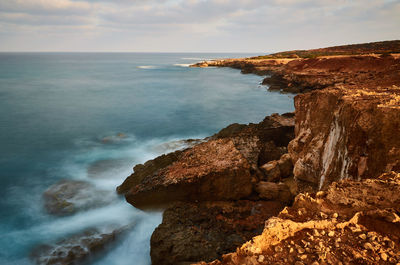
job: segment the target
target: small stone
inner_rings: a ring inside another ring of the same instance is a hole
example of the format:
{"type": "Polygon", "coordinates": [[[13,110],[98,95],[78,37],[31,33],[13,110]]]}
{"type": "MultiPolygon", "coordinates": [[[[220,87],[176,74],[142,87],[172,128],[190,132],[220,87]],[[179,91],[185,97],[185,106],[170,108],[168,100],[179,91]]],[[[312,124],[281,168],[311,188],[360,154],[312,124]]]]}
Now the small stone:
{"type": "Polygon", "coordinates": [[[319,234],[318,230],[314,229],[313,232],[314,236],[320,236],[320,232],[319,234]]]}
{"type": "Polygon", "coordinates": [[[265,257],[262,255],[261,254],[258,258],[258,262],[261,262],[259,263],[263,262],[265,257]]]}
{"type": "Polygon", "coordinates": [[[321,235],[325,235],[325,231],[323,229],[321,232],[321,235]]]}
{"type": "Polygon", "coordinates": [[[309,238],[312,242],[314,240],[314,236],[310,235],[312,236],[309,236],[309,238]]]}
{"type": "Polygon", "coordinates": [[[300,259],[304,260],[307,259],[307,254],[306,256],[305,254],[301,256],[300,259]]]}
{"type": "Polygon", "coordinates": [[[338,218],[338,213],[335,213],[331,216],[334,218],[338,218]]]}
{"type": "Polygon", "coordinates": [[[385,253],[381,253],[381,255],[380,255],[383,261],[387,261],[388,257],[389,256],[385,253]]]}
{"type": "Polygon", "coordinates": [[[302,254],[306,251],[304,249],[300,247],[301,248],[297,248],[299,249],[297,250],[299,254],[302,254]]]}
{"type": "Polygon", "coordinates": [[[301,216],[303,214],[301,210],[298,210],[298,215],[301,216]]]}
{"type": "Polygon", "coordinates": [[[360,234],[359,237],[364,240],[368,237],[364,234],[360,234]]]}
{"type": "Polygon", "coordinates": [[[389,247],[393,249],[394,247],[395,249],[395,243],[393,241],[389,241],[388,244],[389,247]]]}
{"type": "Polygon", "coordinates": [[[341,238],[340,237],[336,239],[336,242],[341,242],[341,238]]]}
{"type": "Polygon", "coordinates": [[[329,237],[333,237],[335,234],[335,232],[334,231],[330,231],[328,234],[329,237]]]}
{"type": "Polygon", "coordinates": [[[281,252],[283,250],[282,247],[278,246],[276,246],[275,249],[276,252],[281,252]]]}
{"type": "Polygon", "coordinates": [[[335,245],[336,248],[339,248],[340,246],[338,242],[336,242],[335,245]]]}
{"type": "Polygon", "coordinates": [[[365,249],[374,250],[373,246],[369,243],[365,243],[364,246],[365,249]]]}
{"type": "Polygon", "coordinates": [[[290,248],[289,253],[293,253],[294,252],[294,248],[290,248]]]}
{"type": "Polygon", "coordinates": [[[324,219],[328,218],[328,215],[322,212],[321,211],[320,216],[324,219]]]}

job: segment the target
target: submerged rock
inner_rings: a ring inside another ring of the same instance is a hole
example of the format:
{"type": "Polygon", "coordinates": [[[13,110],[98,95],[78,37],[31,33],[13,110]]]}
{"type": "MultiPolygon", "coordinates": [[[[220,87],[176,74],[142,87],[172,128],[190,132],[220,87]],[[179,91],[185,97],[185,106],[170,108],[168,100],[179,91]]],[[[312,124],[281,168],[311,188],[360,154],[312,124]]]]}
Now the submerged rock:
{"type": "Polygon", "coordinates": [[[218,202],[188,203],[179,203],[168,209],[164,212],[163,221],[154,232],[151,238],[151,253],[152,265],[187,264],[204,260],[209,261],[219,258],[223,254],[232,251],[249,239],[262,231],[264,220],[276,214],[283,208],[284,204],[275,201],[267,202],[238,201],[234,202],[218,202]]]}
{"type": "Polygon", "coordinates": [[[119,173],[120,169],[125,167],[125,168],[131,163],[131,159],[126,158],[123,158],[119,159],[108,159],[100,160],[96,161],[89,166],[87,171],[88,175],[88,177],[93,178],[109,179],[112,178],[119,173]]]}
{"type": "Polygon", "coordinates": [[[111,192],[97,189],[94,185],[84,181],[68,180],[62,180],[48,188],[43,195],[45,209],[46,209],[48,213],[56,215],[69,215],[81,210],[103,206],[111,202],[111,201],[117,197],[111,192]]]}
{"type": "Polygon", "coordinates": [[[94,258],[98,254],[102,252],[114,242],[115,242],[122,232],[127,230],[130,227],[123,227],[125,228],[113,229],[107,229],[110,231],[101,231],[97,229],[90,229],[78,234],[76,234],[61,240],[53,244],[47,244],[38,246],[32,251],[31,256],[35,263],[41,265],[69,265],[84,264],[89,260],[94,258]]]}

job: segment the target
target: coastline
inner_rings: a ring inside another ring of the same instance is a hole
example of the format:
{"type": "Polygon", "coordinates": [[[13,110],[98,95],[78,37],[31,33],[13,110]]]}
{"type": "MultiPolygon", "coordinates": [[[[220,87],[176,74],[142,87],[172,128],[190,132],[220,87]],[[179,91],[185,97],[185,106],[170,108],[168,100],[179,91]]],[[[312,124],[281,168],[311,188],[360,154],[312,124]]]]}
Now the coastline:
{"type": "Polygon", "coordinates": [[[391,190],[399,191],[399,174],[389,172],[400,170],[400,138],[398,134],[400,113],[400,61],[397,55],[357,54],[339,55],[310,58],[225,59],[198,63],[191,67],[229,67],[241,69],[242,73],[253,73],[267,76],[262,83],[269,85],[269,89],[284,92],[299,93],[295,98],[295,117],[272,115],[259,124],[229,126],[205,142],[178,153],[166,156],[167,162],[154,161],[142,170],[148,174],[132,173],[130,184],[123,189],[128,202],[136,206],[146,208],[170,201],[161,224],[153,234],[151,242],[151,255],[153,264],[171,264],[205,262],[212,264],[260,264],[281,261],[281,264],[310,264],[314,261],[333,263],[340,261],[353,262],[351,255],[358,255],[354,258],[369,265],[389,261],[400,262],[398,238],[390,229],[381,229],[377,223],[390,227],[396,226],[399,217],[388,212],[398,210],[398,194],[381,194],[378,202],[374,194],[379,193],[379,183],[383,182],[391,190]],[[269,211],[274,217],[269,219],[265,216],[260,219],[268,220],[265,227],[263,222],[257,221],[257,214],[245,215],[237,204],[246,204],[245,211],[257,212],[257,204],[265,202],[280,203],[280,207],[287,206],[277,216],[273,206],[269,211]],[[376,234],[372,243],[379,245],[370,258],[365,252],[365,243],[355,241],[364,234],[376,234]],[[253,236],[244,236],[241,231],[247,231],[246,224],[253,224],[254,231],[264,228],[264,232],[247,243],[242,244],[253,236]],[[319,249],[312,250],[306,246],[301,247],[311,228],[322,237],[308,242],[319,249]],[[286,143],[279,144],[282,128],[290,128],[295,132],[286,143]],[[331,241],[332,230],[341,228],[342,243],[331,241]],[[347,211],[339,207],[347,202],[360,200],[347,211]],[[346,233],[348,228],[359,227],[361,233],[346,233]],[[389,238],[391,248],[385,248],[382,237],[389,238]],[[210,230],[210,226],[219,227],[218,231],[210,230]],[[198,212],[189,210],[200,206],[198,212]],[[228,206],[226,202],[235,203],[228,206]],[[230,237],[238,238],[232,241],[230,237]]]}

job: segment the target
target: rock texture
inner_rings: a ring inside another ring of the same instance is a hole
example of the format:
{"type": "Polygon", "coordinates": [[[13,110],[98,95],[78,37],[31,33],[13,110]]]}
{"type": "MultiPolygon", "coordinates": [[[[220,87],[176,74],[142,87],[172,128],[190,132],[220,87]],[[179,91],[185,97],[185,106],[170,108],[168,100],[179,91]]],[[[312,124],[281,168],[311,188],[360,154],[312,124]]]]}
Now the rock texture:
{"type": "Polygon", "coordinates": [[[360,179],[373,177],[382,173],[394,170],[400,170],[400,88],[393,86],[392,87],[371,90],[365,89],[358,89],[352,90],[341,88],[333,88],[300,95],[295,98],[296,114],[296,138],[289,144],[289,152],[294,164],[294,177],[312,183],[317,188],[322,188],[332,182],[345,178],[360,179]]]}
{"type": "Polygon", "coordinates": [[[179,203],[168,209],[164,212],[162,224],[154,231],[151,240],[151,252],[152,264],[156,265],[179,264],[188,264],[201,261],[211,261],[219,257],[223,254],[233,251],[254,236],[262,232],[263,224],[264,220],[276,214],[283,208],[284,204],[276,201],[272,202],[237,201],[235,202],[220,201],[218,202],[186,203],[179,203]]]}
{"type": "Polygon", "coordinates": [[[263,233],[240,247],[236,252],[225,255],[221,260],[212,262],[209,264],[308,264],[397,264],[400,260],[400,219],[399,215],[400,191],[400,173],[391,172],[384,174],[376,179],[364,180],[360,182],[347,180],[332,184],[326,191],[315,194],[302,194],[298,195],[292,207],[286,208],[276,217],[272,217],[266,221],[263,233]]]}
{"type": "Polygon", "coordinates": [[[217,134],[209,138],[207,142],[201,143],[191,148],[161,156],[142,165],[135,166],[133,174],[127,178],[123,184],[116,189],[120,193],[125,194],[127,201],[136,207],[142,208],[151,207],[163,207],[176,201],[184,201],[188,202],[199,201],[210,201],[237,200],[249,197],[253,192],[253,185],[263,176],[257,166],[273,159],[279,159],[283,153],[287,152],[286,146],[293,137],[294,123],[293,114],[288,113],[282,116],[275,114],[268,117],[258,124],[240,125],[232,125],[222,130],[217,134]]]}

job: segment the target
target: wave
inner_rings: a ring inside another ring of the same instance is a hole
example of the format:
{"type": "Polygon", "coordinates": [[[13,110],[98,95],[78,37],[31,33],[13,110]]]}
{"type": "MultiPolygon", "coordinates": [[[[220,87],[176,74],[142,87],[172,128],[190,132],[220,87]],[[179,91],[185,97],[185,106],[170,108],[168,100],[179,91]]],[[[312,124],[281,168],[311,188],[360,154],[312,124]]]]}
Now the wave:
{"type": "Polygon", "coordinates": [[[188,67],[193,64],[174,64],[174,66],[184,67],[188,67]]]}
{"type": "Polygon", "coordinates": [[[137,68],[142,69],[156,69],[157,67],[156,66],[148,65],[145,65],[141,66],[137,66],[137,68]]]}

